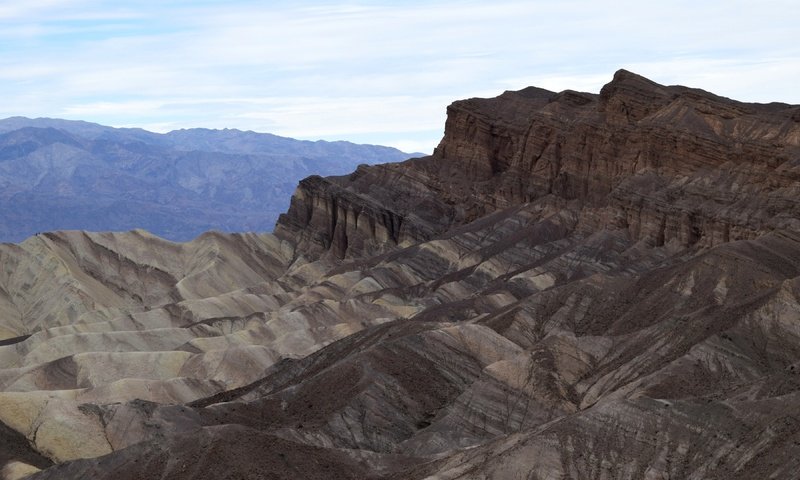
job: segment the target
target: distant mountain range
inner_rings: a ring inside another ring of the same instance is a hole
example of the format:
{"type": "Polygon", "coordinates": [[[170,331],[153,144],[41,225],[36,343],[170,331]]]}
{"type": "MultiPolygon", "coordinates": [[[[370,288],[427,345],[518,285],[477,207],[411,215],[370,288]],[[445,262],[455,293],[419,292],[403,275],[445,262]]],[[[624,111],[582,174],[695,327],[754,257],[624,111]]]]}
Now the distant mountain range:
{"type": "Polygon", "coordinates": [[[742,103],[694,88],[662,85],[622,69],[597,94],[530,88],[453,102],[448,108],[443,138],[432,155],[399,163],[361,166],[350,175],[304,178],[272,234],[206,233],[187,243],[172,243],[142,231],[118,233],[57,232],[38,235],[18,245],[0,244],[0,480],[202,480],[267,478],[271,480],[507,480],[528,479],[679,480],[800,480],[800,105],[742,103]]]}
{"type": "Polygon", "coordinates": [[[56,119],[13,117],[0,121],[0,242],[18,242],[38,232],[68,229],[123,231],[142,228],[174,241],[190,240],[206,230],[234,231],[271,231],[279,214],[286,210],[291,195],[300,179],[313,174],[332,175],[350,172],[360,164],[400,161],[414,156],[390,147],[354,144],[349,142],[302,141],[270,134],[236,130],[187,129],[160,134],[140,129],[119,129],[87,122],[56,119]]]}

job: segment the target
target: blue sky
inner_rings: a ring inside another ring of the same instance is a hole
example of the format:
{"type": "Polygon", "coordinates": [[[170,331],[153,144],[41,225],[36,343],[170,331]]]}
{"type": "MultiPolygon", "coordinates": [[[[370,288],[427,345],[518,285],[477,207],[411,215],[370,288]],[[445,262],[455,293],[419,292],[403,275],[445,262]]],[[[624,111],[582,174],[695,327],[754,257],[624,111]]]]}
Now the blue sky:
{"type": "Polygon", "coordinates": [[[188,1],[0,0],[0,118],[15,115],[81,119],[114,126],[135,126],[157,131],[194,127],[246,129],[308,139],[338,139],[390,145],[409,151],[430,152],[442,136],[446,106],[453,100],[475,96],[494,96],[505,90],[534,85],[555,90],[572,89],[597,92],[619,67],[629,69],[662,83],[691,85],[746,101],[800,103],[800,43],[797,39],[800,16],[800,2],[792,1],[519,1],[472,2],[432,1],[383,2],[261,1],[188,1]]]}

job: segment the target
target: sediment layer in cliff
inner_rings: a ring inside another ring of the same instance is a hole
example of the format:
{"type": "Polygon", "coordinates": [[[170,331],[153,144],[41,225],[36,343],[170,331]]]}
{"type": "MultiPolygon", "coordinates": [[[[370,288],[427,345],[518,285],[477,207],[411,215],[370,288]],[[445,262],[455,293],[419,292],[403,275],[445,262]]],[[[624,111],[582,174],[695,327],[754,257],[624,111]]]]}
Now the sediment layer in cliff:
{"type": "Polygon", "coordinates": [[[623,228],[635,238],[655,245],[672,244],[683,247],[698,244],[708,247],[732,240],[751,238],[776,228],[798,229],[797,181],[800,158],[800,107],[783,104],[746,104],[687,87],[661,85],[621,69],[598,95],[569,91],[556,93],[534,88],[501,94],[498,98],[457,101],[449,107],[444,137],[432,156],[396,164],[364,166],[351,176],[303,182],[294,196],[289,212],[278,220],[278,236],[318,239],[312,251],[331,251],[336,257],[357,257],[380,250],[390,230],[400,224],[399,235],[388,235],[392,244],[424,240],[498,210],[550,196],[573,203],[582,218],[581,227],[589,232],[605,226],[623,228]],[[333,208],[331,190],[345,191],[346,205],[333,208]],[[369,228],[356,227],[356,218],[363,213],[368,219],[360,219],[369,228]]]}
{"type": "Polygon", "coordinates": [[[800,478],[800,424],[793,414],[800,406],[800,230],[797,223],[800,106],[745,104],[686,87],[664,86],[623,70],[598,94],[530,88],[493,98],[458,101],[449,107],[444,137],[433,156],[359,169],[349,176],[304,179],[273,235],[206,235],[186,244],[173,244],[140,232],[118,234],[54,233],[0,248],[4,268],[0,274],[0,415],[10,444],[3,473],[14,479],[43,468],[29,478],[271,478],[472,479],[560,478],[657,479],[800,478]]]}

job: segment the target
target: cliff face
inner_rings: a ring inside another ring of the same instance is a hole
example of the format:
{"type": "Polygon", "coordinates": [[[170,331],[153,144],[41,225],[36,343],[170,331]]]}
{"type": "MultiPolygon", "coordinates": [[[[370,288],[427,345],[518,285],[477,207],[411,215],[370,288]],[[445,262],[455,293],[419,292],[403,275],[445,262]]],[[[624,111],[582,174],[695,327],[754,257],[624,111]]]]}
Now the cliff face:
{"type": "MultiPolygon", "coordinates": [[[[591,232],[606,225],[626,230],[633,238],[655,245],[712,246],[726,241],[749,238],[777,228],[798,228],[796,196],[800,147],[800,107],[781,104],[758,105],[735,102],[694,88],[662,86],[629,72],[620,70],[598,95],[567,91],[558,94],[533,88],[507,93],[493,99],[474,99],[455,102],[449,107],[445,134],[433,156],[397,164],[363,167],[353,176],[301,183],[288,214],[280,218],[277,232],[287,238],[295,234],[309,235],[307,227],[319,237],[327,239],[319,250],[331,250],[337,257],[363,255],[362,242],[384,245],[382,229],[373,236],[367,229],[351,247],[354,217],[363,209],[379,225],[390,215],[410,241],[424,239],[497,210],[551,196],[571,202],[582,217],[581,228],[591,232]],[[323,198],[333,184],[348,190],[350,215],[338,215],[323,198]]],[[[395,243],[407,238],[401,235],[391,240],[395,243]]]]}
{"type": "MultiPolygon", "coordinates": [[[[384,206],[383,199],[359,195],[343,187],[333,179],[312,176],[300,182],[287,213],[281,216],[275,233],[283,239],[293,239],[301,251],[311,253],[329,251],[335,258],[342,258],[349,254],[362,256],[379,253],[390,246],[422,240],[430,236],[434,231],[417,224],[409,224],[404,221],[412,212],[399,213],[391,206],[384,206]]],[[[356,180],[363,167],[347,179],[356,180]]]]}
{"type": "Polygon", "coordinates": [[[43,467],[32,479],[97,478],[256,478],[268,473],[275,478],[443,479],[592,478],[621,479],[800,479],[800,317],[800,226],[797,222],[800,106],[744,104],[686,87],[662,86],[622,70],[598,95],[531,88],[493,98],[460,101],[450,105],[444,138],[432,156],[394,164],[362,166],[349,176],[304,179],[272,236],[208,234],[186,244],[169,243],[140,231],[121,234],[52,233],[0,248],[0,428],[9,446],[0,446],[1,474],[14,479],[43,467]]]}

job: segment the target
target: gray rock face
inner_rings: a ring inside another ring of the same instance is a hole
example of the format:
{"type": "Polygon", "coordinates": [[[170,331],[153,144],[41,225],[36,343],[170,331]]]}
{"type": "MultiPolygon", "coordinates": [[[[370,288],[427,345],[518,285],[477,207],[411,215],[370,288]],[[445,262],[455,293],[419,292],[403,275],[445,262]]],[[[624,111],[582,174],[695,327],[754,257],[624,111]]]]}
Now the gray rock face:
{"type": "Polygon", "coordinates": [[[48,119],[13,118],[0,121],[0,241],[20,241],[38,232],[66,229],[102,231],[123,231],[142,228],[172,240],[189,241],[206,230],[237,231],[271,231],[278,214],[285,210],[294,187],[299,180],[313,173],[328,175],[350,171],[360,164],[403,160],[411,156],[392,148],[343,142],[310,142],[251,132],[197,129],[175,131],[162,135],[136,129],[118,129],[82,122],[48,119]]]}
{"type": "Polygon", "coordinates": [[[30,443],[31,450],[5,455],[13,478],[44,468],[27,478],[262,478],[487,479],[549,478],[658,479],[800,478],[800,283],[800,230],[795,219],[800,106],[743,104],[684,87],[666,87],[621,70],[599,95],[530,89],[451,105],[444,139],[432,157],[359,169],[349,176],[305,179],[273,235],[207,235],[187,244],[174,244],[141,232],[114,234],[55,233],[2,247],[0,377],[0,420],[30,443]],[[35,463],[34,451],[50,459],[35,463]]]}

